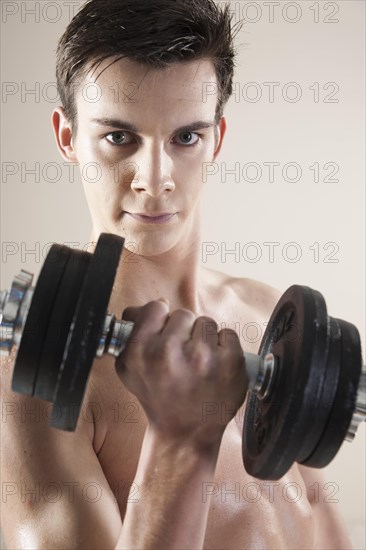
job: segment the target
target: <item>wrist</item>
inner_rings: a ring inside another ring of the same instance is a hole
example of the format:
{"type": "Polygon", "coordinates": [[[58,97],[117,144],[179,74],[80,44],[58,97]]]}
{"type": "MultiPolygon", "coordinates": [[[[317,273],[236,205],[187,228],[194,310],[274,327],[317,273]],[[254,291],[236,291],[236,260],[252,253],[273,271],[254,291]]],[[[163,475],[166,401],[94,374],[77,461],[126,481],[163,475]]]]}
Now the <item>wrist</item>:
{"type": "Polygon", "coordinates": [[[146,430],[145,437],[146,442],[149,447],[153,448],[156,453],[162,458],[170,456],[176,460],[180,460],[184,461],[188,459],[188,462],[195,461],[212,464],[215,468],[221,443],[222,435],[214,440],[209,442],[200,440],[195,435],[164,433],[158,427],[151,423],[149,423],[146,430]]]}
{"type": "Polygon", "coordinates": [[[124,521],[124,534],[118,543],[120,548],[134,547],[139,548],[165,547],[184,548],[202,548],[206,529],[210,500],[204,493],[205,484],[213,482],[220,443],[201,446],[196,443],[195,438],[177,436],[163,432],[153,425],[148,424],[144,438],[137,471],[134,480],[138,488],[139,499],[137,504],[128,504],[124,521]],[[148,525],[148,539],[141,529],[141,525],[148,525]]]}

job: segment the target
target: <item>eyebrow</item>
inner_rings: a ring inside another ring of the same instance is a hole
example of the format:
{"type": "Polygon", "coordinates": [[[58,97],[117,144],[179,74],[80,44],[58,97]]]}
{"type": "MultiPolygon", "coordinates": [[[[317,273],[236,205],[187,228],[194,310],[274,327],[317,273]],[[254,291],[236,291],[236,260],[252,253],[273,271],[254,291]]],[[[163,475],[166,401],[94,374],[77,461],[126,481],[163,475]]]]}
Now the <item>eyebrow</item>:
{"type": "MultiPolygon", "coordinates": [[[[135,133],[139,133],[139,129],[134,125],[126,121],[121,120],[113,118],[104,117],[102,118],[94,118],[90,119],[91,122],[102,126],[115,127],[121,128],[128,131],[135,133]]],[[[194,131],[202,129],[210,128],[215,126],[214,121],[209,121],[199,120],[183,126],[176,129],[174,133],[182,133],[188,131],[194,131]]]]}

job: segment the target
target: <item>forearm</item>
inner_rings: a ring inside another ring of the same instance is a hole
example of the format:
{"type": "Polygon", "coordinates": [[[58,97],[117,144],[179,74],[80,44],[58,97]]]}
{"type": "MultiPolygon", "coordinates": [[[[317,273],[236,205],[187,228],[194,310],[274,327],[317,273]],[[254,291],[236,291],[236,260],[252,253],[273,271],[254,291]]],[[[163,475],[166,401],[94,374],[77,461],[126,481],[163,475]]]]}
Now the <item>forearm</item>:
{"type": "Polygon", "coordinates": [[[143,444],[136,476],[134,481],[140,490],[138,502],[128,502],[121,535],[115,549],[163,549],[202,548],[205,534],[210,501],[202,498],[202,485],[213,480],[218,453],[218,448],[209,452],[199,452],[186,442],[181,443],[169,441],[158,436],[148,428],[143,444]]]}

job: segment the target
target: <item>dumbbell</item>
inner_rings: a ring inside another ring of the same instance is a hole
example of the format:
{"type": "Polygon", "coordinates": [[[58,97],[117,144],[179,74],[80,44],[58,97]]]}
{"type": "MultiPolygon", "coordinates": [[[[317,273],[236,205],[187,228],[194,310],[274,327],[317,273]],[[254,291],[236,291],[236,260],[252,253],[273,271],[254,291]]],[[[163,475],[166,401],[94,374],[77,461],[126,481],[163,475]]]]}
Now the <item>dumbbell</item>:
{"type": "MultiPolygon", "coordinates": [[[[355,325],[328,316],[325,301],[320,293],[306,286],[293,285],[282,295],[273,312],[262,340],[258,354],[244,353],[249,385],[243,430],[242,449],[244,465],[249,474],[260,479],[280,479],[295,462],[320,469],[333,459],[345,439],[352,440],[360,422],[366,419],[365,396],[366,371],[362,364],[360,337],[355,325]]],[[[110,234],[101,234],[93,254],[55,244],[51,247],[40,272],[36,286],[32,287],[33,275],[23,270],[14,279],[10,291],[0,293],[0,350],[3,355],[9,355],[13,347],[17,347],[12,380],[12,391],[29,395],[54,403],[50,425],[63,430],[75,431],[93,359],[108,354],[117,358],[123,350],[133,329],[133,323],[118,319],[107,313],[111,291],[123,250],[124,239],[110,234]]]]}

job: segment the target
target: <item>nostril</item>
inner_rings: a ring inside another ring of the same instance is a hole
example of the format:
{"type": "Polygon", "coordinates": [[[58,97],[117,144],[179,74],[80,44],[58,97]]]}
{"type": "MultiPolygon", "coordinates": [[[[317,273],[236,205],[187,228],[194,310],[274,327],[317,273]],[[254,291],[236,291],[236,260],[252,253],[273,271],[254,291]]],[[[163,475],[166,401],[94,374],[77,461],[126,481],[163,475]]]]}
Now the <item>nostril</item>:
{"type": "Polygon", "coordinates": [[[175,188],[175,186],[173,182],[166,182],[164,185],[164,189],[168,191],[173,191],[175,188]]]}
{"type": "Polygon", "coordinates": [[[146,190],[146,188],[147,186],[142,183],[139,182],[139,180],[135,180],[131,182],[131,188],[136,191],[141,191],[146,190]]]}
{"type": "Polygon", "coordinates": [[[163,193],[167,192],[171,192],[175,190],[175,185],[173,182],[169,181],[163,183],[159,183],[155,184],[154,182],[150,183],[150,182],[146,183],[135,181],[131,183],[131,189],[137,192],[145,192],[153,196],[157,196],[163,193]]]}

